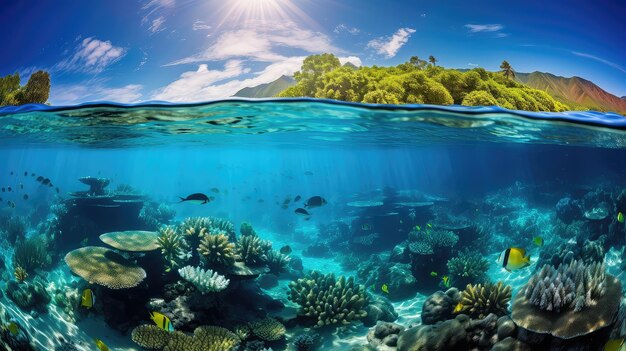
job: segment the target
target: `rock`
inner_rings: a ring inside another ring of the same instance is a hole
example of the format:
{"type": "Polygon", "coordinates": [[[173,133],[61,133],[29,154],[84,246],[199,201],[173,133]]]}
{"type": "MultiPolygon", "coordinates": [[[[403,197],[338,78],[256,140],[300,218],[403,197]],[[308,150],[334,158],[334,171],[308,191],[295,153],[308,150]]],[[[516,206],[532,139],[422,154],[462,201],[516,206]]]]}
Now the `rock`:
{"type": "Polygon", "coordinates": [[[378,322],[374,328],[371,328],[367,335],[367,339],[370,345],[374,347],[380,351],[388,351],[395,350],[397,343],[399,333],[404,330],[403,326],[394,323],[384,322],[378,322]]]}
{"type": "Polygon", "coordinates": [[[47,284],[43,278],[37,276],[32,280],[21,283],[11,280],[7,283],[6,292],[7,297],[11,300],[21,309],[27,312],[47,313],[48,310],[47,305],[51,302],[51,298],[45,288],[47,284]]]}
{"type": "Polygon", "coordinates": [[[559,219],[564,223],[568,224],[577,219],[581,218],[582,214],[582,211],[577,201],[575,201],[568,197],[566,197],[559,200],[556,205],[556,214],[559,219]]]}
{"type": "Polygon", "coordinates": [[[503,340],[508,337],[513,336],[516,330],[516,326],[509,316],[503,316],[498,319],[497,324],[497,332],[498,340],[503,340]]]}
{"type": "Polygon", "coordinates": [[[315,244],[310,245],[302,252],[303,256],[310,257],[330,257],[331,255],[329,246],[323,243],[317,243],[315,244]]]}
{"type": "Polygon", "coordinates": [[[470,344],[481,350],[488,349],[497,342],[497,325],[498,317],[494,314],[490,314],[481,320],[471,320],[466,324],[465,329],[467,333],[467,337],[470,344]]]}
{"type": "Polygon", "coordinates": [[[392,250],[391,254],[389,258],[389,261],[395,263],[410,263],[410,258],[409,251],[407,248],[407,243],[406,241],[396,245],[392,250]]]}
{"type": "Polygon", "coordinates": [[[507,337],[507,338],[503,340],[496,343],[490,351],[533,351],[530,347],[524,343],[511,337],[507,337]]]}
{"type": "Polygon", "coordinates": [[[257,279],[259,286],[260,287],[264,289],[270,289],[274,287],[278,286],[278,278],[276,275],[272,274],[261,274],[257,279]]]}
{"type": "Polygon", "coordinates": [[[438,291],[428,297],[425,301],[423,305],[421,317],[422,319],[422,323],[426,325],[434,324],[438,322],[454,318],[455,315],[452,313],[455,307],[461,299],[461,294],[457,288],[451,288],[445,292],[441,291],[438,291]]]}
{"type": "Polygon", "coordinates": [[[303,267],[303,263],[301,258],[296,256],[291,256],[291,259],[289,263],[290,268],[296,271],[302,272],[304,268],[303,267]]]}
{"type": "Polygon", "coordinates": [[[362,319],[363,325],[370,327],[375,325],[377,321],[393,322],[399,317],[395,310],[392,304],[388,300],[381,296],[372,296],[369,305],[365,309],[367,316],[362,319]]]}
{"type": "Polygon", "coordinates": [[[426,325],[414,327],[406,330],[400,333],[397,345],[397,351],[456,351],[467,350],[467,333],[462,322],[464,315],[459,315],[456,319],[449,320],[433,325],[426,325]]]}

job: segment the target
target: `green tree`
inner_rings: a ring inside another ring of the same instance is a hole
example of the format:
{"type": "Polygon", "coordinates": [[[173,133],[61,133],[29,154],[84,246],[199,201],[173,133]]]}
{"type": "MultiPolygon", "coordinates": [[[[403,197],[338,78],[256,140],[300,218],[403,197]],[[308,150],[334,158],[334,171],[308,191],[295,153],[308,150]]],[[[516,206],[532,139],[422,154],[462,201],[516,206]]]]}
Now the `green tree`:
{"type": "Polygon", "coordinates": [[[515,73],[513,69],[509,63],[505,60],[501,63],[500,67],[501,71],[505,77],[509,78],[510,79],[514,79],[515,77],[515,73]]]}
{"type": "Polygon", "coordinates": [[[497,100],[488,92],[482,91],[476,90],[478,91],[473,91],[467,94],[463,100],[461,105],[470,106],[493,106],[498,104],[497,100]]]}
{"type": "Polygon", "coordinates": [[[20,78],[18,72],[12,75],[8,75],[4,77],[0,77],[0,105],[8,105],[8,99],[14,100],[14,92],[20,88],[20,78]]]}
{"type": "Polygon", "coordinates": [[[37,103],[41,104],[45,103],[48,99],[50,90],[50,77],[48,72],[42,71],[41,70],[32,74],[23,90],[24,91],[23,96],[21,103],[23,104],[32,103],[37,103]]]}
{"type": "Polygon", "coordinates": [[[432,55],[430,55],[428,59],[429,63],[433,66],[436,66],[436,64],[438,60],[432,55]]]}
{"type": "Polygon", "coordinates": [[[409,61],[408,63],[412,66],[416,67],[419,69],[424,69],[427,65],[427,61],[421,59],[417,56],[412,56],[409,61]]]}
{"type": "Polygon", "coordinates": [[[305,96],[315,96],[318,88],[321,84],[321,78],[323,74],[330,72],[337,68],[341,67],[339,59],[332,54],[321,54],[319,55],[311,55],[304,60],[301,70],[295,73],[294,77],[300,86],[299,91],[305,96]]]}

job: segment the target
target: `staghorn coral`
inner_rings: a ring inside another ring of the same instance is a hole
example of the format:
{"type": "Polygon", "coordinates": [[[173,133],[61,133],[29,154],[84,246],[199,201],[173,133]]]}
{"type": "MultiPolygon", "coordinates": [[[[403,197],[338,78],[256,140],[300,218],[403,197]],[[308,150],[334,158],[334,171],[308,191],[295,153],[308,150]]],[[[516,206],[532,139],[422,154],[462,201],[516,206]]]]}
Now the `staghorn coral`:
{"type": "Polygon", "coordinates": [[[266,255],[266,258],[265,262],[270,270],[270,272],[277,275],[287,270],[287,268],[291,259],[289,256],[285,255],[280,252],[276,250],[269,250],[266,255]]]}
{"type": "Polygon", "coordinates": [[[19,265],[15,267],[14,272],[14,277],[17,282],[21,283],[25,281],[27,279],[28,275],[27,271],[19,265]]]}
{"type": "Polygon", "coordinates": [[[300,305],[299,314],[316,320],[316,327],[320,327],[325,325],[342,324],[346,325],[368,315],[364,308],[369,304],[369,299],[363,286],[354,283],[353,277],[346,279],[343,275],[336,279],[333,273],[325,275],[317,271],[312,271],[309,275],[292,282],[289,285],[288,299],[300,305]]]}
{"type": "Polygon", "coordinates": [[[166,265],[166,271],[169,271],[173,268],[177,267],[188,259],[188,247],[184,237],[180,234],[171,226],[166,226],[159,229],[158,234],[157,242],[166,265]]]}
{"type": "Polygon", "coordinates": [[[236,234],[234,224],[228,220],[223,218],[213,217],[207,217],[210,221],[209,233],[213,234],[216,233],[221,233],[227,235],[230,241],[236,242],[236,234]]]}
{"type": "Polygon", "coordinates": [[[240,233],[242,237],[249,236],[257,236],[257,234],[256,232],[250,223],[246,222],[243,222],[240,227],[240,233]]]}
{"type": "Polygon", "coordinates": [[[51,259],[48,253],[48,244],[44,237],[34,237],[23,241],[19,241],[15,246],[13,260],[13,264],[16,268],[18,266],[24,269],[26,272],[31,273],[36,269],[43,269],[50,265],[51,259]]]}
{"type": "Polygon", "coordinates": [[[133,329],[131,336],[131,340],[143,348],[151,350],[159,350],[165,347],[168,342],[170,338],[169,332],[162,329],[155,325],[141,325],[133,329]]]}
{"type": "Polygon", "coordinates": [[[213,235],[209,234],[203,237],[197,250],[201,255],[208,266],[213,267],[217,266],[218,267],[228,268],[234,265],[235,261],[235,245],[231,243],[226,235],[222,234],[213,235]]]}
{"type": "Polygon", "coordinates": [[[113,289],[123,289],[135,287],[141,283],[146,277],[146,272],[140,267],[113,251],[102,247],[85,247],[69,252],[65,257],[65,262],[73,273],[81,277],[91,283],[95,283],[113,289]]]}
{"type": "Polygon", "coordinates": [[[550,265],[544,265],[541,270],[532,277],[524,289],[525,298],[539,309],[558,312],[565,308],[571,308],[577,313],[587,306],[595,304],[606,293],[606,275],[604,263],[597,262],[586,264],[581,261],[574,260],[569,264],[562,264],[556,269],[550,265]]]}
{"type": "Polygon", "coordinates": [[[262,340],[267,341],[274,341],[282,339],[286,333],[286,329],[284,325],[277,320],[270,317],[268,317],[261,320],[255,321],[250,323],[250,327],[252,334],[262,340]]]}
{"type": "Polygon", "coordinates": [[[244,236],[237,242],[236,249],[238,254],[244,262],[248,265],[252,266],[259,265],[263,263],[267,260],[267,252],[266,248],[267,243],[265,243],[257,236],[244,236]]]}
{"type": "Polygon", "coordinates": [[[461,299],[454,312],[464,314],[482,319],[491,313],[500,316],[507,314],[508,304],[511,298],[511,294],[512,290],[510,286],[505,286],[501,281],[496,284],[480,284],[474,285],[468,284],[466,288],[462,293],[461,299]]]}
{"type": "Polygon", "coordinates": [[[230,281],[223,276],[211,270],[204,270],[199,267],[186,266],[178,270],[181,277],[187,281],[192,283],[200,292],[204,294],[212,292],[218,292],[222,291],[228,287],[230,281]]]}
{"type": "Polygon", "coordinates": [[[451,231],[443,230],[417,231],[415,230],[409,233],[409,248],[412,253],[422,255],[432,255],[442,248],[446,248],[455,246],[459,239],[458,235],[457,235],[451,231]]]}
{"type": "Polygon", "coordinates": [[[447,262],[447,267],[455,285],[458,286],[465,286],[472,283],[482,283],[487,281],[486,271],[489,269],[489,262],[477,252],[470,252],[466,250],[458,254],[458,256],[451,259],[447,262]]]}
{"type": "Polygon", "coordinates": [[[122,231],[120,232],[111,232],[100,235],[100,240],[110,246],[118,250],[134,252],[145,252],[159,249],[161,246],[158,233],[150,231],[122,231]]]}

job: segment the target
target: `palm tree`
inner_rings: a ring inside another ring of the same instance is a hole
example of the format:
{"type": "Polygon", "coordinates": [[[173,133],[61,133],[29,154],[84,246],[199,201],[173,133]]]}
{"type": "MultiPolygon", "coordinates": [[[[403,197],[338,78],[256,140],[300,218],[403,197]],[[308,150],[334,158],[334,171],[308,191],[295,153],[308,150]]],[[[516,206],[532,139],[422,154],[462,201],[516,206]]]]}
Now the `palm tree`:
{"type": "Polygon", "coordinates": [[[509,63],[505,60],[504,60],[500,66],[500,68],[503,70],[501,71],[504,75],[504,76],[510,79],[516,78],[515,77],[515,73],[513,69],[509,63]]]}
{"type": "Polygon", "coordinates": [[[436,64],[438,60],[432,55],[430,55],[428,59],[429,62],[434,66],[436,66],[436,64]]]}

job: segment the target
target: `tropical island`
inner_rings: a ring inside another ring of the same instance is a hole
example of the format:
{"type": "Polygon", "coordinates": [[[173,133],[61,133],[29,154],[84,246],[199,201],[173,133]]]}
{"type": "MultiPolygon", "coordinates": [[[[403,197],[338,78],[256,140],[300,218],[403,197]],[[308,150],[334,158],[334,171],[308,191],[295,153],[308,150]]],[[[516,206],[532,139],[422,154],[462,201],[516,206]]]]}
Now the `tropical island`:
{"type": "Polygon", "coordinates": [[[40,70],[32,74],[25,86],[20,86],[20,73],[10,74],[4,77],[0,77],[0,106],[14,106],[32,103],[37,103],[41,104],[46,103],[49,97],[50,87],[50,76],[48,72],[40,70]]]}

